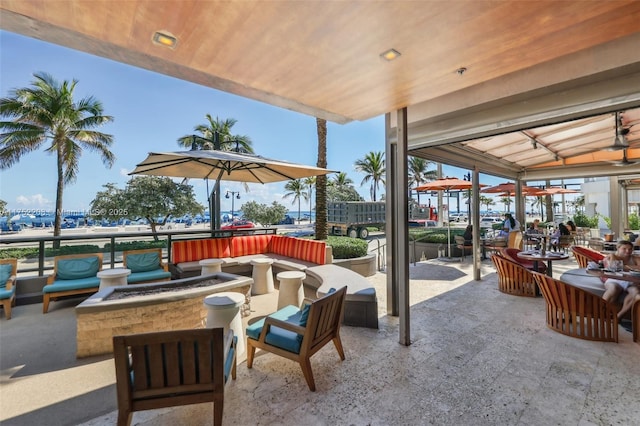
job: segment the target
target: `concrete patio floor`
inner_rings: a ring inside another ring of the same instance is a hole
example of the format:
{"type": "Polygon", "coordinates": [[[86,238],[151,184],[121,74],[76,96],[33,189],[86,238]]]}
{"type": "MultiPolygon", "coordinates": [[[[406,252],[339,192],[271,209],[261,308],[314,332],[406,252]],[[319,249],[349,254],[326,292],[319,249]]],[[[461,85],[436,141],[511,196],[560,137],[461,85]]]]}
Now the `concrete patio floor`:
{"type": "MultiPolygon", "coordinates": [[[[640,347],[621,326],[619,344],[586,341],[564,336],[545,327],[545,300],[510,296],[497,291],[497,279],[490,261],[483,262],[483,280],[473,282],[468,257],[466,263],[433,260],[411,265],[411,347],[399,345],[398,318],[386,316],[386,276],[381,272],[369,278],[379,291],[380,330],[342,327],[342,338],[347,360],[341,362],[331,343],[311,358],[318,391],[309,392],[298,364],[273,355],[258,352],[253,369],[247,370],[244,353],[239,359],[237,380],[229,382],[225,390],[224,423],[230,425],[411,425],[433,424],[462,425],[633,425],[640,419],[640,347]]],[[[53,303],[49,314],[41,315],[41,304],[15,307],[10,321],[0,317],[0,424],[5,425],[70,425],[99,426],[116,424],[116,402],[112,356],[75,359],[75,309],[78,299],[53,303]]],[[[198,405],[134,413],[132,425],[189,425],[212,424],[212,404],[198,405]]],[[[275,310],[276,293],[252,298],[253,317],[275,310]]],[[[555,276],[576,264],[568,261],[554,263],[555,276]]]]}

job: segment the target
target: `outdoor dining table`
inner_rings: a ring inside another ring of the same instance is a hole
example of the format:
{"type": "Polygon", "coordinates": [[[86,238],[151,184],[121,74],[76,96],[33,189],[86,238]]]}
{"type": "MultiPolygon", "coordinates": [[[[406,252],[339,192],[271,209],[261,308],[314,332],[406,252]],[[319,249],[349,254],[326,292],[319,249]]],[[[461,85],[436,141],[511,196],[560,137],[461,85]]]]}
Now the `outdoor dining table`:
{"type": "Polygon", "coordinates": [[[615,272],[600,268],[596,269],[587,268],[586,270],[588,274],[593,275],[604,278],[621,279],[625,281],[636,283],[640,283],[640,272],[636,271],[627,271],[615,272]]]}
{"type": "Polygon", "coordinates": [[[520,252],[516,254],[520,258],[532,261],[534,266],[534,271],[538,272],[539,262],[547,261],[547,275],[552,277],[552,262],[556,260],[565,260],[569,258],[569,255],[565,253],[553,252],[546,252],[544,255],[540,252],[532,251],[534,252],[520,252]]]}

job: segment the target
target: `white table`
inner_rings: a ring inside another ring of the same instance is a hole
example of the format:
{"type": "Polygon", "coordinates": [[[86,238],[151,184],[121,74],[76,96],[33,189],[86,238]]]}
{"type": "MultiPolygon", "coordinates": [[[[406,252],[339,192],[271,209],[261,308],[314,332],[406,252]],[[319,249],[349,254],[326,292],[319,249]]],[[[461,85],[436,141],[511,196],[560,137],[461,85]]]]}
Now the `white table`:
{"type": "Polygon", "coordinates": [[[199,261],[201,268],[201,275],[209,275],[221,272],[221,265],[225,262],[221,259],[212,258],[210,259],[204,259],[199,261]]]}
{"type": "Polygon", "coordinates": [[[98,272],[97,276],[100,280],[99,291],[109,287],[122,286],[127,286],[127,278],[131,273],[131,269],[121,268],[115,268],[113,269],[105,269],[98,272]]]}
{"type": "Polygon", "coordinates": [[[253,266],[252,277],[254,282],[252,286],[251,295],[258,295],[270,293],[274,291],[274,286],[272,268],[273,259],[265,258],[251,259],[251,265],[253,266]]]}
{"type": "Polygon", "coordinates": [[[208,310],[207,314],[206,327],[211,328],[223,327],[225,336],[229,329],[233,330],[235,336],[237,336],[237,353],[240,354],[245,352],[244,332],[241,319],[240,308],[244,303],[246,297],[240,293],[232,292],[222,292],[210,295],[204,298],[204,305],[208,310]]]}
{"type": "Polygon", "coordinates": [[[279,289],[277,310],[289,305],[293,305],[299,308],[304,298],[303,281],[306,277],[305,273],[301,271],[287,271],[278,273],[276,277],[279,281],[279,289]]]}

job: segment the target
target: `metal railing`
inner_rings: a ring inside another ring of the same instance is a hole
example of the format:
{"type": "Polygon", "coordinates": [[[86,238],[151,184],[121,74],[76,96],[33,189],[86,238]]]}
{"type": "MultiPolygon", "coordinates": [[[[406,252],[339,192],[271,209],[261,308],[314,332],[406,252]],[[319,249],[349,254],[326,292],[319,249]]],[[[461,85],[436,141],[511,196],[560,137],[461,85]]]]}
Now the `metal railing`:
{"type": "Polygon", "coordinates": [[[83,242],[98,242],[102,247],[109,244],[109,260],[110,267],[113,268],[118,261],[116,257],[116,243],[126,240],[147,241],[161,240],[166,239],[166,245],[163,249],[163,259],[171,259],[171,250],[172,242],[176,240],[218,238],[247,235],[253,235],[276,234],[278,228],[253,228],[249,229],[221,230],[179,230],[151,232],[122,232],[116,231],[109,233],[92,235],[84,234],[53,236],[33,236],[25,237],[12,235],[8,236],[0,236],[0,249],[38,247],[37,267],[26,267],[20,261],[17,273],[22,274],[36,272],[38,276],[44,276],[45,272],[53,269],[53,265],[47,265],[45,254],[47,248],[51,248],[58,241],[61,247],[65,242],[69,245],[76,245],[83,242]]]}

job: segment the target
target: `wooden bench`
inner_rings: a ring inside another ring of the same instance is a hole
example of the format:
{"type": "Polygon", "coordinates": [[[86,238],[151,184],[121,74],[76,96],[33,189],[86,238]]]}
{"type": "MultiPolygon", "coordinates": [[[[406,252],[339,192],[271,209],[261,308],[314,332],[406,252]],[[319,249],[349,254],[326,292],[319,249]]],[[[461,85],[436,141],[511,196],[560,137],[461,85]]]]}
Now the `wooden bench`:
{"type": "Polygon", "coordinates": [[[47,314],[50,300],[55,300],[60,297],[95,293],[99,290],[100,280],[96,274],[102,269],[103,257],[103,253],[94,253],[90,254],[63,255],[54,257],[54,273],[47,278],[47,283],[43,288],[43,314],[47,314]]]}

